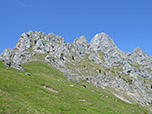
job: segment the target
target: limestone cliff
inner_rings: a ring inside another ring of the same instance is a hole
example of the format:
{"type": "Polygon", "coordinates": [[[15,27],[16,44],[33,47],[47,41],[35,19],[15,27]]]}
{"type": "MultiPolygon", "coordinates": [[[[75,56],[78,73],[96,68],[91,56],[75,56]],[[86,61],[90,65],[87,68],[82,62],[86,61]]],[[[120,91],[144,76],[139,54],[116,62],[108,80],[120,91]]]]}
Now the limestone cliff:
{"type": "Polygon", "coordinates": [[[115,95],[125,101],[129,103],[139,103],[145,105],[152,106],[152,57],[143,52],[140,48],[136,48],[132,53],[127,53],[122,51],[117,47],[112,39],[108,35],[104,33],[96,34],[89,44],[84,35],[79,37],[81,38],[76,38],[73,43],[66,43],[62,37],[58,35],[52,33],[47,35],[45,33],[33,31],[29,31],[28,33],[23,33],[21,36],[14,49],[5,49],[3,53],[0,56],[0,58],[7,66],[19,69],[20,70],[27,70],[22,67],[22,64],[31,61],[38,61],[45,62],[55,67],[68,75],[68,80],[73,80],[78,81],[80,78],[94,85],[103,89],[109,89],[115,95]]]}

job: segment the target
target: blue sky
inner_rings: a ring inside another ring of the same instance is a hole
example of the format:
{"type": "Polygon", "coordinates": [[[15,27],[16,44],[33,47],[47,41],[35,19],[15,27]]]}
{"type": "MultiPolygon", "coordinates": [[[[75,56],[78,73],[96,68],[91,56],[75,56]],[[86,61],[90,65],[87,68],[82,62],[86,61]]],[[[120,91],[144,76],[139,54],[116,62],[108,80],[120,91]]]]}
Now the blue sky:
{"type": "Polygon", "coordinates": [[[73,42],[74,39],[84,34],[89,42],[90,42],[94,35],[98,33],[104,32],[110,36],[114,41],[119,48],[124,51],[131,52],[137,47],[139,47],[144,51],[150,55],[152,55],[152,0],[0,0],[0,53],[6,48],[14,48],[20,36],[24,32],[28,32],[29,30],[40,31],[47,33],[53,33],[61,35],[65,40],[67,42],[73,42]]]}

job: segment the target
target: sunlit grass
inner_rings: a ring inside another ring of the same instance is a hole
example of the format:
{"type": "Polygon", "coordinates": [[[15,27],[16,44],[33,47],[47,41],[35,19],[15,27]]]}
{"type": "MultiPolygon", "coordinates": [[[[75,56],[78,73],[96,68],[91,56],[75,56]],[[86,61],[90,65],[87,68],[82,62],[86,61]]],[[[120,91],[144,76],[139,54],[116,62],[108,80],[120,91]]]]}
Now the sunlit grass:
{"type": "Polygon", "coordinates": [[[63,73],[48,65],[44,63],[38,62],[31,62],[24,64],[24,69],[25,67],[26,72],[19,71],[15,69],[11,68],[7,69],[1,62],[0,65],[0,113],[4,113],[9,114],[9,113],[30,114],[40,114],[44,113],[45,114],[54,113],[58,114],[62,113],[69,114],[122,114],[132,114],[148,113],[145,107],[140,107],[137,105],[132,105],[120,100],[114,96],[107,90],[103,90],[81,80],[79,84],[73,81],[69,82],[66,77],[63,73]],[[59,93],[52,92],[42,87],[43,84],[56,90],[59,93]],[[24,75],[27,71],[31,76],[24,75]],[[83,88],[82,84],[87,86],[87,88],[83,88]],[[72,86],[69,85],[74,85],[72,86]]]}

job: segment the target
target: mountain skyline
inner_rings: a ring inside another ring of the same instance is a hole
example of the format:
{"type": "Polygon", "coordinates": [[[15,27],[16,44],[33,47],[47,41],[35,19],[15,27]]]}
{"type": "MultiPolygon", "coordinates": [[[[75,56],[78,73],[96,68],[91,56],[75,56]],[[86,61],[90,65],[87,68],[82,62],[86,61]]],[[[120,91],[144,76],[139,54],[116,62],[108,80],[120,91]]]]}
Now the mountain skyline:
{"type": "MultiPolygon", "coordinates": [[[[132,51],[125,51],[120,48],[122,47],[119,47],[115,41],[112,39],[116,45],[117,46],[118,46],[118,48],[122,50],[124,52],[128,52],[126,53],[130,52],[128,53],[133,53],[135,50],[139,48],[140,49],[147,54],[150,56],[151,56],[151,55],[147,53],[143,50],[142,50],[143,49],[139,47],[135,47],[132,51]]],[[[87,38],[86,37],[86,36],[82,35],[78,37],[75,37],[75,39],[73,41],[69,42],[64,41],[67,43],[72,43],[73,42],[78,38],[83,37],[81,36],[85,37],[89,44],[90,42],[91,44],[91,40],[96,36],[94,35],[92,38],[92,39],[91,38],[89,42],[87,38]]],[[[4,50],[8,48],[10,47],[8,47],[3,50],[1,50],[0,54],[2,54],[4,50]]],[[[102,33],[109,36],[109,35],[103,32],[99,33],[96,34],[102,34],[102,33]]],[[[11,49],[14,49],[16,45],[15,43],[15,46],[10,48],[11,49]]],[[[54,34],[55,33],[49,33],[46,35],[50,34],[54,34]]],[[[63,37],[65,41],[67,39],[63,37]]],[[[46,34],[47,33],[43,32],[42,33],[46,34]]],[[[33,31],[31,30],[27,32],[33,31]]],[[[17,39],[16,44],[18,41],[17,39]]],[[[58,35],[60,34],[55,34],[57,35],[58,35]]],[[[26,32],[22,33],[23,34],[26,32]]],[[[22,36],[21,34],[20,37],[22,36]]],[[[42,31],[38,31],[40,32],[42,31]]]]}
{"type": "Polygon", "coordinates": [[[118,0],[114,1],[110,0],[105,0],[85,1],[87,0],[79,1],[81,0],[73,1],[68,0],[64,1],[55,0],[57,1],[44,0],[46,1],[39,0],[38,2],[27,0],[7,0],[3,1],[0,1],[1,6],[0,8],[1,14],[0,29],[1,33],[0,52],[1,54],[5,48],[14,48],[16,43],[20,36],[24,32],[28,32],[29,30],[36,31],[41,31],[47,33],[53,33],[61,35],[65,40],[67,42],[73,42],[75,38],[84,35],[87,39],[90,42],[94,35],[98,33],[104,32],[110,36],[121,50],[129,52],[132,52],[136,47],[140,47],[143,51],[152,56],[151,50],[152,50],[151,44],[152,38],[151,29],[152,31],[152,21],[151,23],[152,17],[151,15],[152,11],[152,6],[151,8],[152,1],[148,0],[143,2],[143,1],[131,0],[125,1],[118,0]]]}
{"type": "Polygon", "coordinates": [[[87,40],[84,36],[77,38],[71,43],[66,43],[63,37],[59,35],[51,34],[46,35],[46,34],[41,32],[35,31],[31,31],[22,34],[16,45],[14,49],[5,49],[3,53],[0,55],[0,59],[6,66],[14,68],[19,70],[26,71],[22,65],[22,64],[34,61],[45,63],[54,67],[66,74],[70,78],[75,79],[79,78],[84,80],[94,85],[103,89],[110,87],[121,93],[115,96],[120,96],[127,102],[132,103],[134,102],[139,103],[142,105],[151,106],[152,102],[151,99],[152,87],[151,83],[152,77],[152,58],[144,52],[139,48],[135,48],[132,53],[127,53],[122,51],[107,34],[103,33],[96,34],[93,38],[89,44],[87,40]],[[129,100],[126,96],[130,97],[133,100],[129,100]]]}

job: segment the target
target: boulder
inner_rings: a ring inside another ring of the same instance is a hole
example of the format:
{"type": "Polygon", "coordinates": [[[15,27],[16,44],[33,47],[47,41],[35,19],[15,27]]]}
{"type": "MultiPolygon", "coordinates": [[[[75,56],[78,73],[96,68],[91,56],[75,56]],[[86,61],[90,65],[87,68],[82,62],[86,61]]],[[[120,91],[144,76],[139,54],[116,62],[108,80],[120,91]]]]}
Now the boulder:
{"type": "Polygon", "coordinates": [[[24,75],[31,76],[31,74],[29,73],[24,73],[26,74],[24,75]]]}

